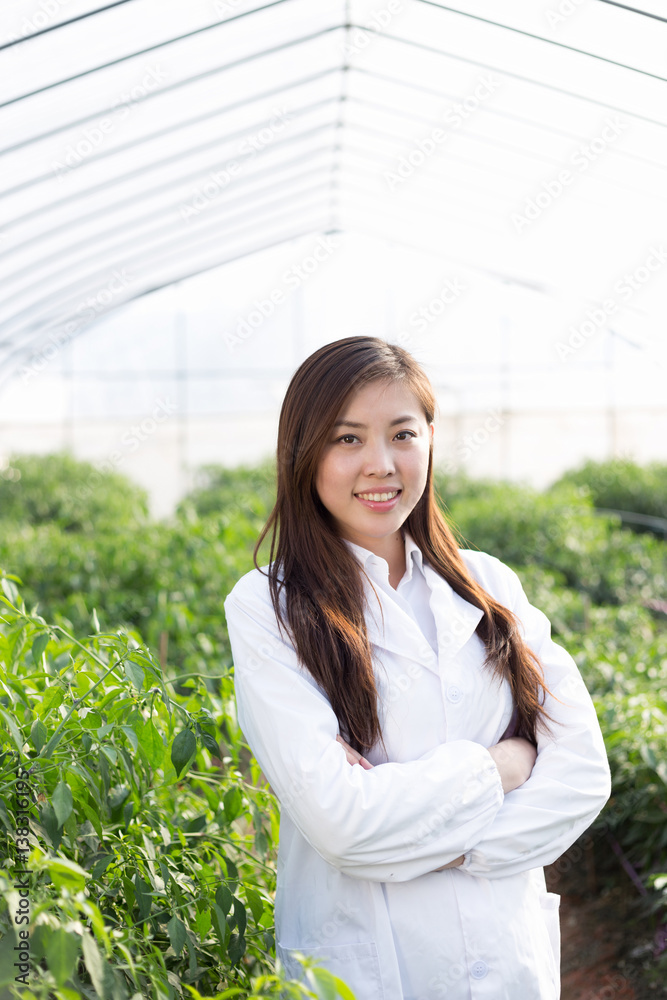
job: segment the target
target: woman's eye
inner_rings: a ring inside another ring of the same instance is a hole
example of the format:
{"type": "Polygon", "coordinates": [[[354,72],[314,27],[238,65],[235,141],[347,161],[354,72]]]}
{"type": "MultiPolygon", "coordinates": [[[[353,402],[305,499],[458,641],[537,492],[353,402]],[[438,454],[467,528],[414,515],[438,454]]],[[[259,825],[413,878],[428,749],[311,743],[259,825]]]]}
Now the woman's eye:
{"type": "Polygon", "coordinates": [[[357,439],[355,435],[348,434],[342,436],[337,440],[340,442],[347,443],[351,443],[357,439]]]}
{"type": "Polygon", "coordinates": [[[416,437],[415,433],[411,431],[401,431],[395,437],[401,440],[405,440],[416,437]],[[406,435],[410,436],[407,438],[404,436],[406,435]]]}

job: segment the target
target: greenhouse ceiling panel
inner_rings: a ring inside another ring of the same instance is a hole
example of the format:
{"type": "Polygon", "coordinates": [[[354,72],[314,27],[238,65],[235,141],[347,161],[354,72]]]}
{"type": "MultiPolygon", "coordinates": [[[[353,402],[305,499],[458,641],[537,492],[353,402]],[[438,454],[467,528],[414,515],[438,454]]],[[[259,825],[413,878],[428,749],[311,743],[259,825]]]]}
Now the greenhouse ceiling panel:
{"type": "Polygon", "coordinates": [[[110,3],[63,0],[5,0],[0,53],[0,203],[0,378],[6,378],[46,343],[78,336],[101,314],[153,290],[309,233],[358,232],[412,247],[551,295],[575,294],[600,303],[614,278],[632,268],[658,268],[667,262],[667,221],[667,15],[659,0],[625,4],[602,0],[466,0],[451,6],[431,0],[273,0],[122,0],[110,3]]]}

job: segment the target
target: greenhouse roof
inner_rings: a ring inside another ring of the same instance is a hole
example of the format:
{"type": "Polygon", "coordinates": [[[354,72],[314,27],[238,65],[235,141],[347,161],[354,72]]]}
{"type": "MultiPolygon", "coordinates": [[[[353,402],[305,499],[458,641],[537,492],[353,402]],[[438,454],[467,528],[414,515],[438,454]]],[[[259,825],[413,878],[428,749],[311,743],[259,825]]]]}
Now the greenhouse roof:
{"type": "Polygon", "coordinates": [[[555,295],[576,293],[599,307],[612,279],[659,269],[667,259],[665,250],[667,138],[667,17],[659,0],[623,4],[607,0],[461,0],[455,7],[431,0],[273,0],[267,4],[251,0],[10,0],[0,55],[3,73],[0,100],[2,230],[0,244],[0,379],[47,342],[79,334],[100,314],[156,289],[309,233],[359,232],[425,250],[467,267],[555,295]]]}

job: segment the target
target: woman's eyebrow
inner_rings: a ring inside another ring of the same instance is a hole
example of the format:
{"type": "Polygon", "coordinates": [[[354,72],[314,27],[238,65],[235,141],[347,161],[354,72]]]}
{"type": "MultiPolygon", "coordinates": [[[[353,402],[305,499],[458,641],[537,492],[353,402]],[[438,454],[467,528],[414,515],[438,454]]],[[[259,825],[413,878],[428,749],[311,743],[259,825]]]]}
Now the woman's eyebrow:
{"type": "MultiPolygon", "coordinates": [[[[335,427],[344,426],[360,429],[367,429],[367,425],[345,419],[341,419],[336,421],[334,425],[335,427]]],[[[417,418],[410,415],[406,415],[395,419],[390,422],[389,427],[403,423],[417,420],[417,418]]]]}

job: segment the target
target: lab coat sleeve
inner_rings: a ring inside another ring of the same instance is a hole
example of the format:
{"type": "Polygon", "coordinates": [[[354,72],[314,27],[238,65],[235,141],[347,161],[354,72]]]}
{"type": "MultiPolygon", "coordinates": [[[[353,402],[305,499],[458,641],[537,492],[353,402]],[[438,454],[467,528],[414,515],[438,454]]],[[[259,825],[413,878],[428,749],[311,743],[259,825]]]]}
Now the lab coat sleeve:
{"type": "Polygon", "coordinates": [[[493,557],[488,556],[505,575],[511,589],[511,599],[505,603],[518,617],[522,634],[543,665],[546,685],[555,697],[546,696],[545,708],[555,721],[550,735],[538,734],[538,755],[530,778],[522,785],[507,794],[492,824],[467,855],[458,870],[474,876],[499,878],[552,863],[592,824],[611,794],[611,779],[603,738],[593,703],[575,662],[567,651],[552,640],[550,623],[545,614],[530,604],[516,573],[493,557]]]}
{"type": "Polygon", "coordinates": [[[460,856],[487,832],[504,799],[500,774],[488,750],[477,742],[461,740],[438,745],[416,761],[382,763],[369,770],[348,763],[344,749],[335,739],[339,731],[337,719],[325,695],[308,672],[299,665],[293,645],[280,634],[264,577],[257,570],[241,579],[224,603],[234,662],[238,721],[251,749],[280,802],[305,839],[329,863],[348,876],[379,881],[403,881],[418,877],[460,856]]]}

